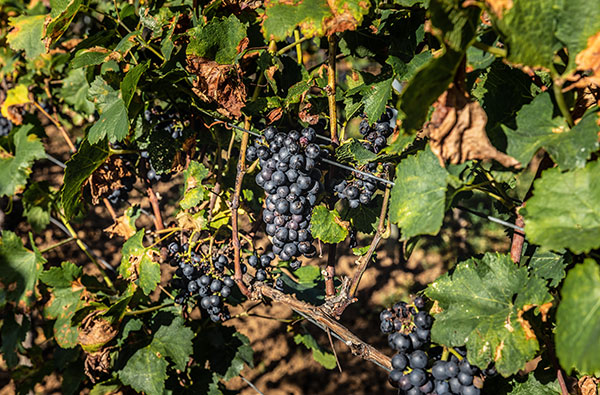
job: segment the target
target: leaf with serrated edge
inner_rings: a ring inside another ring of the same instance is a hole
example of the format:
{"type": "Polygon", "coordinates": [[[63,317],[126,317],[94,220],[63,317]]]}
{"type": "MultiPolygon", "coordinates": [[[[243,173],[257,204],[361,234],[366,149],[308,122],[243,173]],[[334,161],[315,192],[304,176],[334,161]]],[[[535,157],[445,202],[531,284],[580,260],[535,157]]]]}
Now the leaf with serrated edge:
{"type": "Polygon", "coordinates": [[[393,77],[385,80],[368,85],[363,92],[364,112],[371,124],[377,121],[384,112],[387,103],[391,96],[392,90],[392,83],[394,79],[393,77]]]}
{"type": "Polygon", "coordinates": [[[317,206],[313,211],[311,222],[311,231],[314,237],[326,243],[338,243],[344,240],[348,234],[347,226],[342,226],[339,214],[336,210],[329,210],[323,206],[317,206]]]}
{"type": "Polygon", "coordinates": [[[402,231],[402,239],[405,240],[416,235],[425,234],[436,235],[442,224],[445,208],[445,198],[448,174],[445,169],[440,166],[438,160],[428,147],[427,149],[409,157],[401,161],[396,169],[395,185],[392,189],[389,211],[391,221],[398,224],[402,231]]]}
{"type": "Polygon", "coordinates": [[[525,209],[521,209],[525,223],[525,233],[531,242],[540,245],[546,249],[558,250],[566,248],[578,254],[587,252],[600,246],[600,204],[600,162],[590,162],[585,168],[563,173],[557,167],[543,171],[541,178],[537,179],[534,184],[533,195],[528,201],[525,209]]]}
{"type": "Polygon", "coordinates": [[[190,40],[186,50],[186,54],[193,55],[203,58],[213,60],[220,64],[232,64],[238,55],[238,47],[240,43],[246,36],[246,29],[236,16],[231,15],[227,18],[221,19],[215,18],[203,26],[199,26],[189,30],[190,40]]]}
{"type": "Polygon", "coordinates": [[[150,345],[146,347],[138,350],[127,362],[124,368],[118,372],[119,377],[123,384],[127,385],[139,392],[144,392],[149,395],[162,395],[167,377],[166,370],[168,364],[164,356],[157,353],[150,345]]]}
{"type": "Polygon", "coordinates": [[[45,15],[36,15],[30,16],[22,15],[20,16],[10,18],[9,25],[13,29],[6,35],[6,39],[11,48],[16,51],[24,50],[25,54],[28,59],[33,59],[45,52],[45,47],[42,41],[43,29],[45,15]]]}
{"type": "Polygon", "coordinates": [[[339,162],[346,163],[351,162],[355,162],[360,165],[365,164],[377,158],[376,154],[366,149],[358,140],[354,138],[350,138],[342,143],[335,151],[336,158],[339,162]]]}
{"type": "Polygon", "coordinates": [[[0,272],[0,280],[2,284],[0,288],[0,301],[8,300],[16,302],[22,308],[27,307],[38,299],[36,288],[39,275],[43,268],[43,265],[46,261],[34,245],[34,251],[27,250],[23,245],[21,240],[15,233],[5,230],[1,232],[0,243],[0,266],[2,269],[0,272]]]}
{"type": "Polygon", "coordinates": [[[105,82],[99,75],[92,84],[88,92],[88,99],[94,102],[96,108],[100,114],[100,117],[89,130],[87,138],[92,145],[107,137],[110,142],[117,142],[122,140],[129,134],[129,123],[126,105],[122,98],[119,96],[119,92],[115,90],[105,82]]]}
{"type": "Polygon", "coordinates": [[[66,164],[63,186],[61,190],[61,200],[65,213],[67,219],[72,218],[75,214],[81,201],[82,188],[89,177],[105,160],[109,155],[108,147],[105,141],[99,144],[92,145],[85,139],[79,149],[66,164]]]}
{"type": "Polygon", "coordinates": [[[561,117],[553,118],[553,106],[549,93],[545,92],[536,97],[530,104],[524,106],[516,116],[517,130],[512,130],[502,125],[503,130],[507,136],[507,154],[517,159],[524,167],[528,164],[533,156],[540,148],[544,148],[561,169],[566,170],[584,166],[591,153],[597,150],[599,146],[597,133],[598,129],[596,122],[597,117],[595,112],[588,112],[573,129],[569,130],[566,121],[561,117]]]}
{"type": "Polygon", "coordinates": [[[0,152],[0,196],[12,196],[26,185],[28,179],[31,172],[31,167],[34,161],[45,157],[44,147],[41,141],[33,134],[28,135],[34,125],[23,125],[13,136],[13,140],[15,147],[14,155],[5,155],[0,152]]]}
{"type": "Polygon", "coordinates": [[[557,310],[555,338],[557,356],[563,368],[569,373],[572,369],[576,369],[580,374],[600,375],[600,322],[600,267],[597,262],[587,258],[583,264],[579,264],[569,271],[561,291],[562,298],[557,310]]]}
{"type": "Polygon", "coordinates": [[[507,395],[557,395],[561,394],[561,390],[557,380],[545,384],[537,380],[535,376],[535,371],[528,374],[527,381],[521,383],[513,379],[513,385],[512,389],[507,395]]]}
{"type": "Polygon", "coordinates": [[[184,370],[191,354],[193,351],[192,339],[194,338],[194,332],[189,328],[184,326],[184,321],[182,317],[175,317],[169,326],[161,326],[155,334],[150,347],[173,360],[176,369],[184,370]]]}
{"type": "Polygon", "coordinates": [[[498,372],[505,376],[511,375],[522,369],[527,361],[534,357],[539,347],[537,339],[530,325],[522,315],[527,310],[550,302],[552,298],[547,289],[544,280],[530,276],[526,267],[518,267],[508,255],[486,253],[482,259],[471,259],[458,264],[452,274],[447,274],[428,286],[425,293],[428,297],[437,302],[441,310],[435,317],[432,333],[432,340],[437,343],[449,346],[466,346],[468,361],[482,368],[494,361],[498,372]]]}

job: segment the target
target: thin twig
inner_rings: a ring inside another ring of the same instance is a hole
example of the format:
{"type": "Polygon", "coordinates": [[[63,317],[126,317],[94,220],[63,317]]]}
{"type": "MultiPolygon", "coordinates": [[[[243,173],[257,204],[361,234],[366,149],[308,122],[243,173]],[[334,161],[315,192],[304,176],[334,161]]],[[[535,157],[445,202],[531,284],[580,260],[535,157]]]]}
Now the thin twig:
{"type": "Polygon", "coordinates": [[[556,102],[562,114],[565,118],[569,127],[572,128],[574,124],[572,117],[563,95],[562,88],[564,81],[554,67],[552,65],[551,70],[553,81],[552,86],[556,102]]]}
{"type": "Polygon", "coordinates": [[[247,384],[259,394],[262,395],[264,395],[255,385],[243,376],[240,373],[239,377],[247,384]]]}
{"type": "Polygon", "coordinates": [[[67,144],[72,152],[76,152],[76,148],[73,144],[68,135],[68,134],[64,128],[59,122],[59,121],[46,112],[41,106],[40,104],[35,101],[33,101],[34,106],[49,120],[53,123],[55,127],[59,130],[67,144]]]}
{"type": "Polygon", "coordinates": [[[115,211],[108,199],[105,197],[103,197],[102,200],[113,220],[115,223],[117,220],[117,216],[115,211]]]}
{"type": "Polygon", "coordinates": [[[374,363],[390,372],[391,368],[391,359],[372,346],[364,342],[339,322],[330,316],[321,308],[296,299],[293,295],[289,295],[279,291],[261,282],[256,282],[253,288],[254,292],[253,297],[256,298],[266,297],[276,302],[282,303],[286,305],[307,318],[322,329],[328,328],[333,336],[341,340],[349,347],[352,353],[366,360],[374,363]]]}
{"type": "Polygon", "coordinates": [[[40,250],[40,253],[45,253],[53,249],[61,246],[70,242],[77,239],[73,238],[75,237],[70,237],[68,238],[63,240],[45,248],[40,250]]]}
{"type": "Polygon", "coordinates": [[[472,44],[474,47],[489,53],[495,56],[499,57],[503,57],[503,58],[507,56],[507,51],[506,49],[488,45],[478,41],[474,41],[472,44]]]}
{"type": "MultiPolygon", "coordinates": [[[[518,264],[520,263],[525,237],[523,233],[515,231],[512,238],[510,254],[513,261],[518,264]]],[[[520,227],[524,227],[524,220],[521,214],[517,211],[516,213],[517,217],[515,221],[515,225],[520,227]]],[[[520,206],[521,208],[524,204],[520,206]]]]}
{"type": "Polygon", "coordinates": [[[154,224],[157,231],[164,230],[164,226],[161,213],[159,204],[158,199],[151,185],[150,186],[148,182],[147,191],[148,197],[151,205],[154,216],[153,221],[154,219],[154,224]]]}
{"type": "Polygon", "coordinates": [[[171,299],[171,301],[164,303],[165,304],[149,307],[144,309],[136,310],[125,312],[125,316],[133,316],[142,314],[162,309],[162,308],[170,306],[174,304],[174,303],[171,299]]]}
{"type": "Polygon", "coordinates": [[[329,340],[332,351],[336,361],[336,364],[338,368],[340,373],[342,373],[343,372],[338,358],[334,343],[333,342],[331,335],[331,332],[328,327],[326,331],[326,332],[328,336],[328,340],[329,340]]]}

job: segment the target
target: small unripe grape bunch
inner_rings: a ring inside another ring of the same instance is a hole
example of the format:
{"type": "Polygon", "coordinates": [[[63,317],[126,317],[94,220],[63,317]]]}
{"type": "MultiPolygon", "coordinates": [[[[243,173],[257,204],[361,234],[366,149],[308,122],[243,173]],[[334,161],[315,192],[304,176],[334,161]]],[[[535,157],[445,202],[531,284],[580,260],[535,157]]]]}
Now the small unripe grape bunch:
{"type": "Polygon", "coordinates": [[[316,253],[310,228],[311,213],[323,188],[321,182],[322,174],[319,169],[322,150],[316,143],[316,131],[309,127],[299,131],[291,130],[286,133],[278,131],[275,127],[268,127],[261,138],[248,147],[246,157],[248,161],[259,160],[260,170],[255,178],[256,183],[265,191],[266,197],[264,203],[263,218],[265,230],[273,245],[272,250],[282,261],[289,261],[291,270],[297,269],[300,265],[294,258],[302,256],[313,257],[316,253]]]}

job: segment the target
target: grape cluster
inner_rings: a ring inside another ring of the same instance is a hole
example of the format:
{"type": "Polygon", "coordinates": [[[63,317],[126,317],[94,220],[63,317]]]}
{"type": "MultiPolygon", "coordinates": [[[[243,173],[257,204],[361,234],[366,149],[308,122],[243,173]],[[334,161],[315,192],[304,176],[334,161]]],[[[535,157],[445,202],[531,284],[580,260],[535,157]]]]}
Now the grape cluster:
{"type": "Polygon", "coordinates": [[[0,137],[2,137],[8,135],[10,131],[11,131],[13,126],[12,122],[8,119],[0,115],[0,137]]]}
{"type": "Polygon", "coordinates": [[[128,201],[128,193],[132,190],[136,180],[137,179],[133,176],[122,177],[121,181],[122,187],[117,189],[112,190],[111,193],[106,196],[110,203],[114,205],[124,201],[128,201]]]}
{"type": "Polygon", "coordinates": [[[159,106],[152,107],[144,112],[144,119],[148,122],[152,124],[155,129],[164,129],[174,139],[178,139],[183,136],[184,124],[181,120],[179,112],[172,108],[165,111],[159,106]]]}
{"type": "Polygon", "coordinates": [[[148,151],[142,151],[140,155],[141,157],[140,165],[140,169],[141,173],[145,175],[146,179],[152,184],[162,181],[164,182],[169,181],[171,177],[171,173],[166,173],[158,174],[152,165],[149,155],[148,151]]]}
{"type": "MultiPolygon", "coordinates": [[[[279,132],[273,127],[268,127],[264,132],[262,139],[255,141],[253,145],[248,147],[246,157],[249,161],[260,160],[261,171],[255,176],[255,182],[266,191],[265,207],[263,211],[263,219],[266,225],[266,232],[271,238],[273,245],[272,250],[282,261],[289,261],[301,255],[312,258],[316,253],[310,229],[310,222],[312,210],[323,187],[321,183],[320,159],[322,154],[320,147],[316,144],[316,131],[309,127],[300,131],[292,130],[287,133],[279,132]]],[[[299,267],[299,263],[294,263],[295,267],[299,267]]]]}
{"type": "Polygon", "coordinates": [[[223,302],[231,293],[235,285],[234,279],[223,275],[224,268],[230,264],[229,260],[225,255],[220,255],[213,261],[214,271],[208,262],[203,262],[200,256],[194,252],[189,250],[189,245],[185,244],[181,246],[178,242],[172,242],[167,246],[170,265],[178,268],[175,272],[176,277],[172,281],[172,285],[181,290],[174,301],[179,304],[183,304],[193,297],[199,298],[201,308],[209,313],[210,319],[214,322],[224,321],[230,318],[228,309],[223,302]]]}
{"type": "Polygon", "coordinates": [[[352,180],[341,180],[336,183],[333,189],[336,196],[341,199],[346,199],[350,208],[356,208],[361,205],[366,205],[370,203],[373,196],[377,189],[376,181],[368,178],[361,174],[355,173],[352,180]]]}
{"type": "Polygon", "coordinates": [[[390,122],[394,116],[394,112],[391,108],[387,108],[384,114],[380,118],[379,120],[370,126],[368,120],[364,114],[362,116],[363,118],[359,126],[359,131],[364,137],[366,141],[363,142],[363,146],[367,149],[375,153],[380,152],[387,144],[387,139],[393,132],[393,127],[390,122]]]}
{"type": "Polygon", "coordinates": [[[421,297],[416,297],[412,306],[402,302],[397,303],[390,309],[383,310],[380,314],[380,328],[383,333],[388,335],[388,343],[397,352],[392,359],[392,370],[389,375],[389,381],[392,386],[399,389],[401,394],[414,395],[426,394],[431,395],[479,395],[481,390],[474,385],[474,376],[480,372],[476,367],[470,365],[466,358],[452,355],[445,360],[441,359],[441,349],[430,345],[430,333],[434,318],[424,310],[426,301],[421,297]]]}

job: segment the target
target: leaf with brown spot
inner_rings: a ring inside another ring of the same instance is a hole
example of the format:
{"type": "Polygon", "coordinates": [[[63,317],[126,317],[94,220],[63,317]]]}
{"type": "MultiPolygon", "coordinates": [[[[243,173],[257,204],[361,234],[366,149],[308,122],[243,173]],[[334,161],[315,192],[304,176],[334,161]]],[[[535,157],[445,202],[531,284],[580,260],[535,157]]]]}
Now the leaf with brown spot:
{"type": "Polygon", "coordinates": [[[578,70],[584,72],[584,76],[578,76],[580,75],[569,77],[577,81],[574,84],[570,85],[569,89],[576,87],[583,88],[589,85],[593,85],[600,86],[600,31],[598,33],[588,38],[587,46],[584,50],[577,54],[575,61],[578,70]]]}
{"type": "Polygon", "coordinates": [[[222,114],[228,117],[239,117],[242,115],[241,110],[245,105],[246,95],[246,89],[242,79],[242,73],[238,65],[220,64],[214,61],[190,55],[187,59],[187,70],[196,76],[193,82],[193,92],[205,101],[215,103],[219,105],[218,111],[222,114]]]}
{"type": "Polygon", "coordinates": [[[580,378],[577,384],[578,390],[581,395],[598,395],[598,383],[600,382],[597,378],[589,376],[585,376],[580,378]]]}
{"type": "Polygon", "coordinates": [[[454,83],[449,89],[440,96],[434,105],[435,109],[431,117],[431,121],[426,125],[425,132],[430,139],[431,148],[443,167],[448,160],[451,164],[459,164],[472,159],[486,160],[494,159],[506,167],[520,167],[520,163],[515,159],[497,150],[488,139],[485,129],[487,121],[487,115],[479,103],[474,101],[470,101],[468,94],[454,83]]]}

